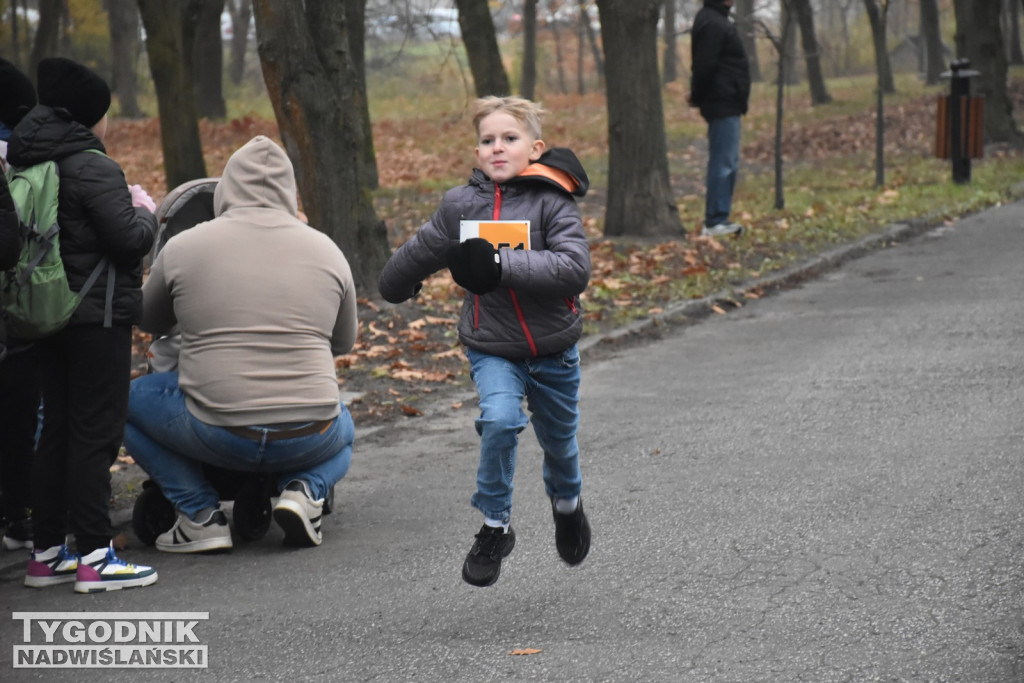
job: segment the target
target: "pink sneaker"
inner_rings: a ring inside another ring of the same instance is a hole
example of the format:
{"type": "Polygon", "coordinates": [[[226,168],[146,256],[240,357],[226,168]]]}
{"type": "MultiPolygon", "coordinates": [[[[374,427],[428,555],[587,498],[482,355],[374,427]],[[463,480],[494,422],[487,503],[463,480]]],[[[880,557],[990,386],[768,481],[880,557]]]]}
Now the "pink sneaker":
{"type": "Polygon", "coordinates": [[[75,581],[80,559],[69,550],[68,546],[64,544],[59,546],[53,546],[44,550],[37,550],[31,554],[24,583],[26,587],[40,588],[75,581]]]}

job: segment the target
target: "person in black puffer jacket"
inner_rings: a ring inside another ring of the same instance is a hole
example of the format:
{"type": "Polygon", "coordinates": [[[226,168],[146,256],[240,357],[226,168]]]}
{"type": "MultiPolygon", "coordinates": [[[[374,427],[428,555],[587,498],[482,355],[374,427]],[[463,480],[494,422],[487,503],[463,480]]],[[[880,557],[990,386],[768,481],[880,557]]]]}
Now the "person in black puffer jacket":
{"type": "MultiPolygon", "coordinates": [[[[6,270],[15,266],[18,262],[21,246],[20,224],[13,201],[7,183],[5,174],[0,173],[0,270],[6,270]]],[[[6,327],[2,313],[0,311],[0,363],[7,357],[7,340],[6,327]]]]}
{"type": "Polygon", "coordinates": [[[141,320],[142,259],[154,242],[156,222],[151,199],[140,188],[130,189],[119,164],[105,155],[104,138],[111,92],[102,78],[84,66],[62,57],[41,60],[37,77],[39,102],[14,129],[7,151],[10,164],[24,167],[52,159],[57,162],[60,181],[58,208],[61,255],[70,286],[76,292],[105,255],[111,262],[77,309],[67,327],[37,343],[43,389],[44,425],[33,469],[32,505],[35,546],[24,584],[39,587],[74,581],[75,592],[96,592],[153,584],[158,576],[152,568],[123,562],[114,553],[109,512],[111,485],[109,468],[120,449],[126,419],[131,363],[132,326],[141,320]],[[72,553],[64,542],[68,531],[74,534],[78,553],[72,553]]]}
{"type": "MultiPolygon", "coordinates": [[[[5,317],[0,309],[0,428],[0,490],[3,494],[0,509],[4,522],[3,536],[0,545],[5,550],[31,549],[32,545],[32,531],[30,513],[31,464],[35,445],[39,400],[39,384],[31,344],[7,337],[5,317]]],[[[36,102],[35,89],[29,78],[10,62],[0,58],[0,144],[0,171],[5,170],[7,144],[11,131],[36,102]]],[[[12,269],[18,262],[23,243],[20,222],[4,173],[0,172],[0,270],[12,269]]]]}
{"type": "Polygon", "coordinates": [[[688,98],[690,105],[699,107],[702,117],[707,121],[709,154],[706,182],[706,208],[701,235],[716,236],[742,233],[743,227],[730,220],[733,193],[738,172],[740,133],[740,117],[747,113],[751,86],[748,62],[738,30],[728,17],[735,0],[705,0],[702,9],[697,13],[691,30],[692,68],[691,88],[688,98]]]}
{"type": "MultiPolygon", "coordinates": [[[[4,93],[0,101],[0,271],[14,267],[18,261],[22,244],[17,213],[7,185],[5,173],[7,168],[6,156],[7,144],[11,131],[36,102],[35,90],[30,80],[12,63],[0,57],[0,92],[4,93]]],[[[2,314],[0,317],[0,361],[6,354],[6,332],[2,314]]]]}

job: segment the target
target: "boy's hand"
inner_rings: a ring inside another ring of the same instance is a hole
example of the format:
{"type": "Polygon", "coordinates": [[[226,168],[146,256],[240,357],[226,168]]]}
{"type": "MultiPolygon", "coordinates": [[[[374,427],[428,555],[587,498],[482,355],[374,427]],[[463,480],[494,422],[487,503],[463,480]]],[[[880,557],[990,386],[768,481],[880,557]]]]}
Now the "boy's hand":
{"type": "Polygon", "coordinates": [[[449,249],[446,256],[447,264],[455,282],[471,293],[481,295],[494,291],[500,282],[501,270],[499,253],[494,248],[489,241],[481,238],[471,238],[449,249]]]}

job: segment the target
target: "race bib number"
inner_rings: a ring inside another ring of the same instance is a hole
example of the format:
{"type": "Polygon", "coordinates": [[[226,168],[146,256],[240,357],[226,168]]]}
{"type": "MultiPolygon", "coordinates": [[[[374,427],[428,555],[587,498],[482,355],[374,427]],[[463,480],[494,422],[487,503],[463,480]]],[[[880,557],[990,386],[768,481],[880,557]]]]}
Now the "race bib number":
{"type": "Polygon", "coordinates": [[[461,220],[460,225],[460,242],[473,238],[481,238],[487,240],[497,249],[507,247],[517,250],[530,250],[530,221],[499,220],[487,221],[461,220]]]}

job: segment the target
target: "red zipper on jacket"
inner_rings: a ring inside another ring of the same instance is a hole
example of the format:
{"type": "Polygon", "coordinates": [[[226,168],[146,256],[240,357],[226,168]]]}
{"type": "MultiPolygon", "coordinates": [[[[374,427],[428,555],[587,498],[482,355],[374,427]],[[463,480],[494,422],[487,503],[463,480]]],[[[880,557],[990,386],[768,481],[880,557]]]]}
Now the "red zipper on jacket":
{"type": "MultiPolygon", "coordinates": [[[[535,342],[519,303],[515,291],[509,287],[509,293],[518,320],[523,331],[531,351],[532,356],[536,357],[538,354],[535,342]]],[[[502,193],[498,183],[494,183],[494,207],[492,217],[493,220],[500,220],[502,201],[502,193]]],[[[479,329],[479,295],[474,295],[474,324],[475,328],[479,329]]]]}

